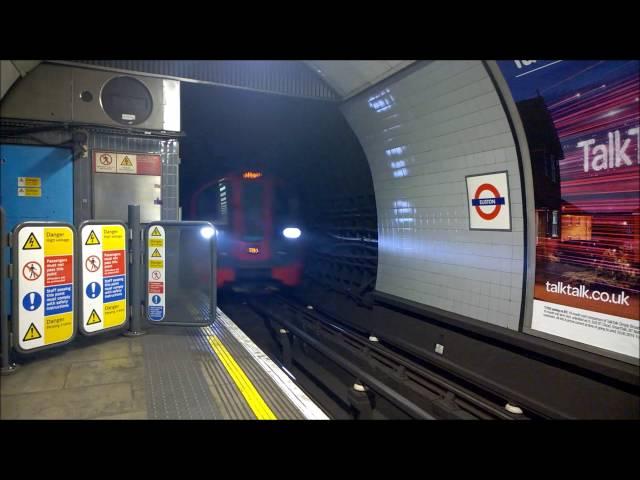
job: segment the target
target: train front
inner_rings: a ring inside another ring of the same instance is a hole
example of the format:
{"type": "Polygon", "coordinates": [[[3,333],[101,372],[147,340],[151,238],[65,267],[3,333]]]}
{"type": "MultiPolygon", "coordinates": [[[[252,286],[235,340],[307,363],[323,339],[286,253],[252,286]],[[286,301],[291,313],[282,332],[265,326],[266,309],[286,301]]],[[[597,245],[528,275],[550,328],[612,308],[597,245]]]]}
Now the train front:
{"type": "Polygon", "coordinates": [[[216,181],[207,184],[196,192],[192,206],[192,217],[212,221],[216,225],[218,250],[217,288],[229,287],[236,291],[253,292],[277,290],[298,285],[301,280],[303,264],[302,259],[302,230],[299,220],[299,207],[297,199],[281,179],[258,171],[246,171],[238,173],[231,173],[216,181]]]}

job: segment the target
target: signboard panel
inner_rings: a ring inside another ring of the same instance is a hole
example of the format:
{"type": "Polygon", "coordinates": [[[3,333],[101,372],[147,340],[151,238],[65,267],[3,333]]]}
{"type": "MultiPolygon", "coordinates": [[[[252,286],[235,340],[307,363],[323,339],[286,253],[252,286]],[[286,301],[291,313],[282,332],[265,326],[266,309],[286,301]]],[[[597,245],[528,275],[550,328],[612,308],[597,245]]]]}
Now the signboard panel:
{"type": "Polygon", "coordinates": [[[124,225],[116,223],[100,224],[86,221],[80,228],[81,250],[81,279],[81,294],[82,298],[81,329],[84,334],[93,334],[124,326],[127,320],[127,254],[126,229],[124,225]]]}
{"type": "Polygon", "coordinates": [[[74,307],[74,250],[75,232],[71,226],[59,224],[49,224],[26,223],[18,226],[13,237],[13,244],[16,269],[15,281],[17,285],[14,302],[16,314],[13,327],[17,333],[17,349],[23,353],[69,342],[75,336],[74,307]]]}
{"type": "Polygon", "coordinates": [[[162,176],[162,167],[161,156],[157,154],[144,154],[125,152],[116,152],[94,151],[94,171],[97,173],[106,173],[136,175],[162,176]]]}
{"type": "Polygon", "coordinates": [[[511,219],[509,195],[508,176],[507,171],[466,177],[470,230],[511,230],[511,219]]]}
{"type": "Polygon", "coordinates": [[[41,188],[37,187],[18,187],[17,192],[17,196],[22,197],[41,197],[42,193],[41,188]]]}
{"type": "Polygon", "coordinates": [[[640,89],[640,60],[504,60],[498,62],[516,105],[526,134],[533,176],[536,224],[536,252],[532,318],[525,320],[525,329],[531,333],[619,359],[636,363],[640,355],[640,114],[638,100],[640,89]]]}
{"type": "Polygon", "coordinates": [[[18,187],[35,187],[39,188],[42,186],[41,183],[41,177],[18,177],[18,181],[17,183],[18,187]]]}
{"type": "Polygon", "coordinates": [[[147,244],[147,262],[148,268],[147,291],[147,311],[149,320],[156,321],[162,321],[166,312],[165,269],[165,230],[162,226],[154,225],[149,229],[147,244]]]}

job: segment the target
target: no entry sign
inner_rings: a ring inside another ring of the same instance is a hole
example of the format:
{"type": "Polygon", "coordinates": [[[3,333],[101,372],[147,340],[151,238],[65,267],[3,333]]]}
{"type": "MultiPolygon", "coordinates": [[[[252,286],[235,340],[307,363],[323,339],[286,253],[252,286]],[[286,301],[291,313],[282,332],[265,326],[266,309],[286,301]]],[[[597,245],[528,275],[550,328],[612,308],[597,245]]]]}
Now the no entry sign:
{"type": "Polygon", "coordinates": [[[487,230],[511,230],[511,222],[508,179],[507,171],[487,174],[466,176],[470,229],[487,230]]]}

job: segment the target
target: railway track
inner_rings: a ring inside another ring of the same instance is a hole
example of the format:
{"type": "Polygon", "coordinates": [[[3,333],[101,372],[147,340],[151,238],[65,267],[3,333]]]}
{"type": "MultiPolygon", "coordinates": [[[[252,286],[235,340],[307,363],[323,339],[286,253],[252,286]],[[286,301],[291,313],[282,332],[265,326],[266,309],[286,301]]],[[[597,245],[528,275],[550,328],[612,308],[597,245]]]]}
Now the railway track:
{"type": "Polygon", "coordinates": [[[282,363],[288,368],[295,366],[334,391],[355,419],[382,418],[435,419],[478,419],[525,420],[539,417],[528,412],[517,414],[505,410],[507,400],[458,379],[436,367],[432,367],[384,339],[372,337],[368,333],[317,308],[309,307],[289,298],[278,294],[258,300],[249,298],[247,304],[253,311],[264,319],[274,339],[280,346],[282,363]]]}

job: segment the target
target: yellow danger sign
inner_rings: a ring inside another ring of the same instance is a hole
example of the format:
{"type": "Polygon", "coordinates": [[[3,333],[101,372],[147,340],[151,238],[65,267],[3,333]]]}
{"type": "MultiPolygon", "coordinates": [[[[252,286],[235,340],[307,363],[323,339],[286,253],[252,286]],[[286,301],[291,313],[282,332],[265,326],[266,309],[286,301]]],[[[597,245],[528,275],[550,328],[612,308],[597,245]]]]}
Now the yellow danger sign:
{"type": "Polygon", "coordinates": [[[73,231],[67,227],[52,227],[50,228],[45,228],[44,237],[44,245],[45,255],[49,256],[52,255],[73,255],[73,231]]]}
{"type": "Polygon", "coordinates": [[[22,248],[24,250],[30,250],[41,249],[42,247],[33,233],[31,233],[27,239],[25,243],[22,248]]]}
{"type": "Polygon", "coordinates": [[[91,325],[96,324],[101,322],[101,320],[95,309],[93,309],[91,314],[87,322],[87,325],[91,325]]]}
{"type": "Polygon", "coordinates": [[[41,338],[42,336],[34,324],[35,323],[31,323],[23,339],[23,341],[27,341],[41,338]]]}
{"type": "Polygon", "coordinates": [[[42,196],[42,192],[40,187],[19,187],[17,191],[17,195],[20,197],[40,197],[42,196]]]}
{"type": "Polygon", "coordinates": [[[85,241],[85,245],[99,245],[100,243],[94,231],[92,230],[86,242],[85,241]]]}
{"type": "Polygon", "coordinates": [[[152,253],[151,257],[157,257],[155,258],[161,257],[161,255],[158,249],[159,248],[155,248],[154,252],[152,253]]]}
{"type": "Polygon", "coordinates": [[[18,186],[21,187],[41,187],[41,177],[18,177],[18,186]]]}
{"type": "Polygon", "coordinates": [[[105,250],[125,250],[125,228],[120,225],[109,225],[107,226],[103,226],[102,232],[103,248],[105,250]]]}
{"type": "Polygon", "coordinates": [[[131,161],[128,156],[125,156],[123,160],[120,165],[123,166],[133,167],[133,165],[131,161]]]}
{"type": "Polygon", "coordinates": [[[158,227],[155,227],[151,234],[151,236],[162,236],[161,232],[159,231],[158,227]]]}

